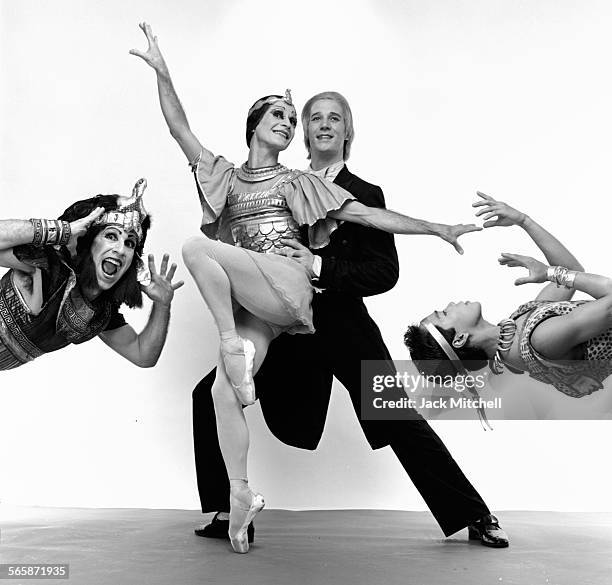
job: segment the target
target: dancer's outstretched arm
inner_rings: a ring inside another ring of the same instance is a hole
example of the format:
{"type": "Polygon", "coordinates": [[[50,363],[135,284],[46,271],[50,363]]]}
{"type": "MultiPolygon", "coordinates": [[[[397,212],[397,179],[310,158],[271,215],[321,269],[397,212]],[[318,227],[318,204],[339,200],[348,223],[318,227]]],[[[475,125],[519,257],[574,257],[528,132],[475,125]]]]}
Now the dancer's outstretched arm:
{"type": "MultiPolygon", "coordinates": [[[[13,248],[20,245],[31,244],[39,240],[42,246],[48,243],[43,237],[49,233],[46,223],[44,228],[45,234],[36,234],[35,222],[28,220],[0,220],[0,266],[15,269],[32,275],[36,270],[33,266],[25,264],[16,258],[13,252],[13,248]]],[[[68,247],[75,245],[78,238],[83,235],[94,220],[104,213],[104,208],[100,207],[95,209],[87,216],[70,223],[70,229],[71,235],[68,247]]],[[[39,222],[40,230],[43,227],[39,222]]]]}
{"type": "MultiPolygon", "coordinates": [[[[507,204],[480,192],[476,194],[482,198],[471,205],[480,209],[475,216],[483,216],[485,228],[498,227],[505,227],[516,225],[522,228],[530,237],[543,253],[551,266],[562,266],[574,271],[583,272],[584,268],[569,250],[555,237],[526,214],[513,208],[507,204]]],[[[545,287],[538,296],[536,300],[570,300],[575,290],[557,286],[551,283],[545,287]]]]}
{"type": "Polygon", "coordinates": [[[125,325],[116,329],[103,332],[99,336],[107,345],[134,364],[140,367],[153,367],[157,362],[165,343],[168,329],[170,314],[170,307],[174,296],[174,292],[183,285],[183,281],[172,283],[177,264],[172,264],[166,274],[169,258],[166,253],[163,258],[159,273],[156,272],[153,255],[149,255],[148,260],[151,277],[151,283],[143,288],[143,292],[154,302],[149,319],[141,333],[137,334],[130,325],[125,325]]]}
{"type": "Polygon", "coordinates": [[[158,45],[157,38],[153,33],[150,25],[144,22],[139,25],[146,37],[148,44],[148,48],[146,52],[135,49],[129,50],[130,54],[138,56],[156,71],[159,100],[162,111],[172,137],[176,140],[189,161],[193,161],[201,152],[203,157],[213,157],[212,153],[204,149],[190,128],[186,115],[174,88],[167,65],[158,45]]]}
{"type": "MultiPolygon", "coordinates": [[[[572,288],[593,296],[596,300],[577,307],[570,314],[549,318],[539,324],[532,333],[531,340],[535,349],[547,358],[554,359],[565,359],[571,350],[612,327],[612,279],[599,275],[577,272],[572,288]]],[[[517,279],[516,284],[547,282],[547,265],[531,257],[504,253],[500,260],[501,264],[511,267],[523,267],[528,269],[530,275],[517,279]]]]}
{"type": "Polygon", "coordinates": [[[470,232],[479,231],[483,229],[473,224],[463,224],[451,225],[436,223],[414,218],[386,209],[366,206],[355,200],[349,200],[338,210],[330,211],[328,215],[335,219],[347,221],[382,230],[390,233],[412,235],[435,235],[450,243],[459,254],[463,254],[463,249],[458,242],[458,238],[462,235],[470,232]]]}

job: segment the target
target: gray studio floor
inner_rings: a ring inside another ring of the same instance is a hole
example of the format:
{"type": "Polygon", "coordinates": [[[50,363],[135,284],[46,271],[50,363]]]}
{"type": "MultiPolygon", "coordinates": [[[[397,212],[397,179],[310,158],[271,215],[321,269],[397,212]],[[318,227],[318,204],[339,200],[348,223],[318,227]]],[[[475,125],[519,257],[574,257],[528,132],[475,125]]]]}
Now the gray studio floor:
{"type": "Polygon", "coordinates": [[[70,580],[46,580],[45,583],[69,583],[73,585],[156,585],[225,584],[264,585],[407,584],[584,585],[612,583],[612,513],[598,514],[542,512],[506,512],[499,515],[512,540],[510,549],[494,550],[467,541],[467,530],[445,540],[429,513],[361,510],[292,512],[280,510],[266,510],[258,517],[256,542],[247,556],[232,553],[228,542],[198,538],[192,534],[193,526],[203,518],[198,512],[181,510],[26,508],[0,506],[1,521],[0,563],[70,563],[70,580]]]}

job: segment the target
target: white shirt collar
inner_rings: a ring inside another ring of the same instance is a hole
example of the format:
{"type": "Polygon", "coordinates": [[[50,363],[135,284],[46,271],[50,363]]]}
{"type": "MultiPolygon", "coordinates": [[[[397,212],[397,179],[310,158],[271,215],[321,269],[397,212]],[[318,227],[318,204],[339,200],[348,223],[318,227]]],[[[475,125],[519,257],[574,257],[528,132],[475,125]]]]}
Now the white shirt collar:
{"type": "Polygon", "coordinates": [[[314,171],[310,165],[306,171],[326,180],[333,182],[342,169],[345,165],[344,159],[318,170],[314,171]]]}

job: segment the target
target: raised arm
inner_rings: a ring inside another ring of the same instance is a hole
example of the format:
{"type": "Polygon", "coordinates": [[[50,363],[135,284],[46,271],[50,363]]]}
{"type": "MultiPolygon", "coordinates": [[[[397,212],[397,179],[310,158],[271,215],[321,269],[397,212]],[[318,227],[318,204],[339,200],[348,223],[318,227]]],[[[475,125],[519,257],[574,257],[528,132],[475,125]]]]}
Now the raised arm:
{"type": "Polygon", "coordinates": [[[13,252],[14,247],[26,244],[49,245],[62,244],[70,247],[76,245],[76,240],[85,233],[92,222],[104,212],[104,207],[95,209],[87,216],[71,223],[54,220],[35,219],[29,220],[18,220],[14,219],[0,220],[0,266],[16,269],[30,274],[35,271],[34,267],[24,264],[16,258],[13,252]]]}
{"type": "Polygon", "coordinates": [[[148,43],[148,48],[146,52],[135,49],[129,50],[130,54],[140,57],[156,71],[158,92],[161,109],[171,135],[177,142],[189,161],[193,161],[201,152],[203,157],[213,157],[212,153],[204,149],[190,128],[186,115],[174,88],[165,60],[159,48],[157,38],[153,33],[150,25],[146,23],[140,23],[140,27],[145,35],[148,43]]]}
{"type": "Polygon", "coordinates": [[[167,253],[163,258],[159,274],[156,271],[153,255],[149,255],[148,260],[151,277],[151,284],[143,289],[145,293],[154,302],[149,319],[143,330],[139,334],[129,325],[101,333],[99,337],[111,348],[137,366],[146,368],[154,366],[158,360],[166,340],[170,316],[170,308],[174,295],[174,291],[183,286],[183,280],[173,284],[172,280],[177,266],[173,263],[166,274],[169,259],[167,253]]]}
{"type": "Polygon", "coordinates": [[[457,240],[463,234],[483,229],[473,224],[463,224],[451,225],[436,223],[414,218],[386,209],[366,206],[354,200],[349,200],[338,210],[329,212],[329,216],[335,219],[347,221],[382,230],[390,233],[410,235],[435,235],[450,243],[456,249],[459,254],[463,254],[463,250],[457,240]]]}
{"type": "MultiPolygon", "coordinates": [[[[474,203],[473,207],[481,208],[477,211],[476,216],[483,216],[485,228],[498,227],[505,227],[516,225],[522,228],[530,237],[544,255],[549,265],[554,266],[562,266],[570,270],[583,272],[584,268],[569,250],[555,237],[526,214],[513,208],[507,204],[480,192],[476,193],[482,199],[474,203]]],[[[545,287],[538,296],[537,300],[568,300],[573,296],[574,290],[556,286],[556,284],[550,284],[545,287]]],[[[503,265],[507,263],[500,260],[503,265]]]]}
{"type": "MultiPolygon", "coordinates": [[[[598,275],[579,272],[573,274],[568,282],[572,290],[580,290],[594,297],[595,301],[586,303],[576,308],[569,314],[548,318],[535,328],[531,337],[534,348],[544,356],[551,359],[571,359],[573,349],[612,327],[612,279],[598,275]]],[[[517,285],[528,283],[542,283],[555,277],[550,274],[547,265],[533,258],[515,254],[503,254],[500,263],[510,267],[523,267],[528,269],[529,275],[516,280],[517,285]]],[[[547,286],[557,289],[556,283],[547,286]]],[[[561,286],[558,290],[569,290],[561,286]]]]}

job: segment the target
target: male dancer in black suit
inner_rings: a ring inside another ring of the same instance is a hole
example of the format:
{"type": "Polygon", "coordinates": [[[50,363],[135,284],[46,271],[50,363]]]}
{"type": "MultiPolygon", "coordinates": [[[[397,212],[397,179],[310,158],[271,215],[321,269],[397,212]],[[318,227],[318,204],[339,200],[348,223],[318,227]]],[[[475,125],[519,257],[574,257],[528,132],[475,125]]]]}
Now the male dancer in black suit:
{"type": "MultiPolygon", "coordinates": [[[[257,392],[266,422],[275,436],[288,445],[313,450],[318,446],[323,430],[334,376],[347,388],[366,438],[374,449],[389,445],[423,497],[446,536],[468,526],[470,538],[480,539],[485,546],[508,547],[508,539],[482,499],[466,478],[442,442],[424,419],[414,412],[414,420],[375,421],[361,420],[361,360],[384,360],[392,375],[395,371],[378,327],[369,315],[361,298],[389,291],[397,281],[399,273],[398,260],[392,234],[350,223],[344,223],[332,234],[330,244],[314,254],[306,247],[288,240],[291,256],[306,266],[316,287],[322,289],[313,299],[315,335],[282,335],[271,344],[265,362],[255,378],[257,392]]],[[[302,112],[305,141],[311,163],[310,171],[345,188],[365,205],[385,207],[382,190],[352,174],[346,167],[354,132],[351,110],[345,98],[336,92],[324,92],[309,99],[302,112]]],[[[215,375],[213,370],[198,384],[193,393],[193,422],[195,457],[199,493],[203,512],[218,512],[210,524],[195,529],[197,536],[228,538],[229,482],[218,443],[211,388],[215,375]]],[[[249,541],[253,540],[254,528],[249,526],[249,541]]]]}

